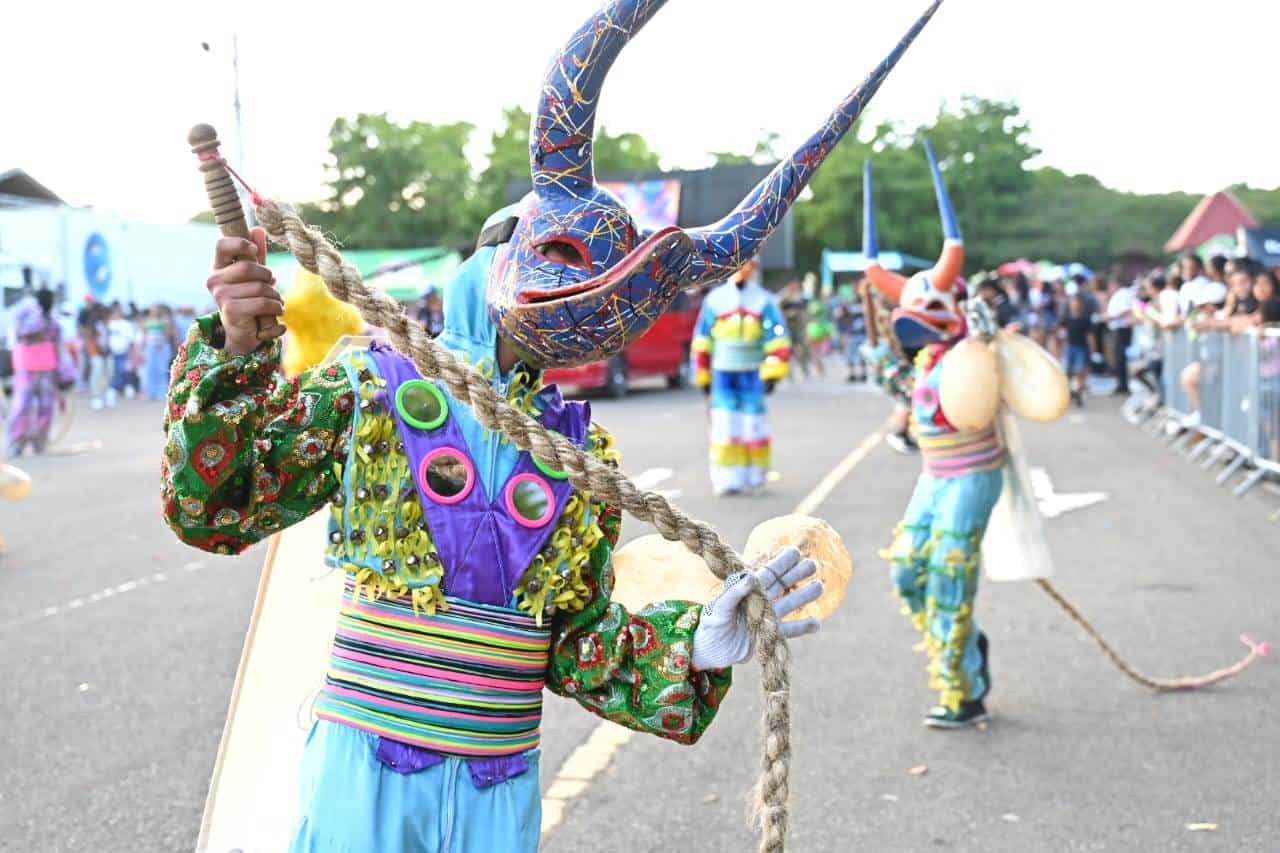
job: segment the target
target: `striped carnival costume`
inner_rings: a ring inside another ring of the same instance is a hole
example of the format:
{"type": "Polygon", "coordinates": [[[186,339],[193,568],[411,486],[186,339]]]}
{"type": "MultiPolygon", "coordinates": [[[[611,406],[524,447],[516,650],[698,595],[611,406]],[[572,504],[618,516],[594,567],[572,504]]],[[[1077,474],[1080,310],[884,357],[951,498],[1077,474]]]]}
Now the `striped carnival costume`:
{"type": "MultiPolygon", "coordinates": [[[[222,242],[210,285],[221,312],[198,320],[176,358],[168,403],[162,487],[166,520],[184,542],[214,553],[234,554],[328,506],[327,565],[345,574],[345,590],[304,759],[300,808],[290,853],[534,853],[540,834],[538,760],[542,689],[548,689],[619,725],[690,745],[710,726],[731,684],[731,666],[750,659],[752,642],[740,609],[754,585],[790,590],[816,570],[790,548],[752,573],[733,576],[713,602],[660,601],[633,613],[611,599],[620,512],[480,423],[440,382],[423,378],[406,355],[378,342],[288,379],[280,370],[280,342],[258,343],[255,319],[231,292],[266,286],[265,247],[258,244],[258,265],[246,259],[253,243],[228,256],[222,242]]],[[[555,387],[541,387],[542,371],[615,358],[650,329],[682,292],[723,281],[754,259],[803,189],[940,6],[933,0],[895,47],[806,140],[721,219],[702,227],[643,230],[619,198],[595,181],[592,158],[595,114],[604,80],[623,47],[664,5],[664,0],[607,0],[555,53],[541,86],[530,129],[530,193],[485,221],[475,252],[443,287],[444,327],[436,342],[483,374],[506,401],[608,466],[619,456],[585,404],[564,401],[555,387]]],[[[785,375],[788,347],[779,310],[758,284],[712,292],[708,307],[732,300],[707,322],[698,347],[706,381],[718,370],[714,437],[727,452],[717,469],[740,488],[762,484],[769,464],[762,386],[785,375]]],[[[823,592],[817,582],[772,601],[779,620],[823,592]]],[[[818,623],[811,618],[782,623],[783,637],[813,632],[818,623]]]]}
{"type": "Polygon", "coordinates": [[[979,576],[981,541],[989,518],[1002,490],[1005,449],[995,428],[974,432],[959,431],[948,422],[939,402],[939,386],[946,347],[933,344],[918,355],[915,387],[912,398],[912,419],[924,466],[887,557],[891,560],[893,582],[915,627],[922,633],[929,659],[930,686],[940,692],[942,707],[957,713],[964,705],[984,699],[989,687],[986,641],[973,615],[979,576]]]}
{"type": "MultiPolygon", "coordinates": [[[[181,367],[169,401],[164,486],[166,519],[184,541],[207,550],[232,554],[328,505],[330,515],[326,564],[347,573],[329,664],[304,758],[301,811],[291,851],[534,851],[539,837],[538,748],[544,687],[620,724],[684,743],[694,743],[710,724],[730,685],[731,670],[693,671],[689,655],[702,604],[666,601],[632,614],[609,600],[611,558],[621,515],[482,426],[441,384],[423,380],[407,357],[380,343],[288,380],[279,372],[280,344],[273,342],[246,356],[229,356],[216,345],[223,331],[215,314],[197,321],[179,355],[181,367]]],[[[591,422],[589,405],[564,401],[523,366],[504,376],[492,365],[496,334],[483,304],[485,273],[495,249],[481,248],[446,289],[444,344],[492,372],[494,385],[511,401],[611,465],[619,459],[607,432],[591,422]]]]}
{"type": "Polygon", "coordinates": [[[738,272],[732,280],[711,291],[703,303],[693,342],[696,384],[710,394],[710,473],[713,490],[720,495],[762,489],[771,467],[771,435],[767,418],[765,397],[788,372],[791,348],[785,321],[775,297],[754,279],[754,264],[738,272]]]}
{"type": "Polygon", "coordinates": [[[978,629],[974,616],[982,537],[1003,486],[1003,466],[1007,452],[995,427],[970,432],[957,429],[948,419],[941,402],[942,362],[968,328],[958,299],[965,256],[964,243],[934,150],[926,139],[924,145],[933,180],[944,236],[944,247],[936,265],[907,279],[880,265],[871,163],[866,164],[864,180],[864,253],[868,259],[867,276],[873,286],[896,308],[891,315],[894,334],[904,349],[918,349],[911,384],[911,422],[924,467],[891,547],[883,555],[890,560],[894,583],[915,626],[922,632],[929,657],[930,686],[940,692],[940,704],[929,712],[925,725],[951,729],[986,720],[984,699],[990,687],[987,639],[978,629]]]}

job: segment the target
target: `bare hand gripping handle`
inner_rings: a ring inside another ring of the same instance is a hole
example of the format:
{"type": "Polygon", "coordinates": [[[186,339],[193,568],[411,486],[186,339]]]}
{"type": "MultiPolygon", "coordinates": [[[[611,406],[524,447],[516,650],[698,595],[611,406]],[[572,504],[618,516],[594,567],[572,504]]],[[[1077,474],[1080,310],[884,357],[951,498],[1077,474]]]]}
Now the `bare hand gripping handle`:
{"type": "MultiPolygon", "coordinates": [[[[199,168],[203,175],[206,190],[214,219],[223,236],[250,239],[250,233],[235,185],[219,152],[220,145],[215,128],[207,124],[198,124],[189,131],[188,140],[192,151],[200,160],[199,168]]],[[[259,341],[269,341],[285,333],[285,327],[272,316],[257,317],[258,330],[257,337],[259,341]]]]}

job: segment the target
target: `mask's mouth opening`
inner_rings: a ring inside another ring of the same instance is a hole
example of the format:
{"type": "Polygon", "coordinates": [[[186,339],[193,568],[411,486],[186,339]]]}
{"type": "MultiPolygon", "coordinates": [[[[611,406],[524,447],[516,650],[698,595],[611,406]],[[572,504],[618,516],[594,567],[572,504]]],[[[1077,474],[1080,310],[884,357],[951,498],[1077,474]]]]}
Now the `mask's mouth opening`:
{"type": "Polygon", "coordinates": [[[538,253],[555,263],[582,269],[591,269],[590,251],[582,241],[563,236],[539,244],[534,248],[538,253]]]}
{"type": "MultiPolygon", "coordinates": [[[[519,290],[516,296],[517,307],[539,306],[553,304],[588,296],[595,296],[602,292],[621,287],[632,276],[680,243],[689,244],[689,238],[677,226],[670,226],[655,233],[643,241],[611,268],[603,273],[575,284],[548,288],[526,288],[519,290]]],[[[559,238],[539,245],[537,251],[550,259],[566,247],[575,248],[571,242],[559,238]]]]}

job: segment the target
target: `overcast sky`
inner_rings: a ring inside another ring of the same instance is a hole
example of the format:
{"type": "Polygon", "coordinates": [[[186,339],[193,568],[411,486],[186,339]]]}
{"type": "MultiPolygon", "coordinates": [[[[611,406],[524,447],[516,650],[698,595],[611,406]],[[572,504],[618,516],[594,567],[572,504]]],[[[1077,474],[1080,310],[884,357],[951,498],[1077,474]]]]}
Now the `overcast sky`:
{"type": "MultiPolygon", "coordinates": [[[[320,196],[329,125],[335,117],[365,111],[437,122],[471,121],[486,139],[507,104],[532,105],[543,69],[560,42],[595,9],[598,0],[422,0],[418,2],[72,3],[48,1],[9,4],[0,56],[0,170],[20,166],[72,203],[95,205],[153,221],[180,221],[205,207],[185,140],[189,125],[206,120],[218,126],[230,155],[235,154],[231,101],[231,33],[239,32],[246,177],[265,192],[296,201],[320,196]]],[[[1274,104],[1279,68],[1280,4],[1258,0],[949,0],[876,98],[870,118],[919,123],[966,92],[1020,101],[1046,163],[1070,172],[1091,172],[1113,187],[1136,191],[1211,191],[1236,182],[1280,186],[1280,124],[1274,104]]],[[[709,150],[748,150],[763,128],[777,130],[786,146],[802,140],[885,53],[926,4],[923,0],[672,0],[620,58],[605,88],[599,119],[612,130],[643,133],[670,167],[704,165],[709,150]]]]}

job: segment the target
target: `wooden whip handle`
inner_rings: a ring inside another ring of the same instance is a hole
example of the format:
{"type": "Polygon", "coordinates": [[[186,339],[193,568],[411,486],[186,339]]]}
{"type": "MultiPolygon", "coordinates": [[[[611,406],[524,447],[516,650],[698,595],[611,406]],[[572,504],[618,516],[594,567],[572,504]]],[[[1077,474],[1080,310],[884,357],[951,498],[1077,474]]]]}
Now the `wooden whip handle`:
{"type": "Polygon", "coordinates": [[[879,321],[877,308],[871,292],[871,282],[865,278],[859,286],[859,295],[863,304],[864,322],[866,329],[868,343],[873,349],[879,345],[879,321]]]}
{"type": "MultiPolygon", "coordinates": [[[[214,218],[223,236],[250,239],[250,233],[235,184],[218,154],[220,145],[215,128],[206,124],[199,124],[192,128],[187,137],[192,151],[201,158],[199,168],[203,176],[206,191],[214,218]]],[[[273,316],[261,316],[256,319],[258,328],[257,339],[262,342],[274,339],[285,333],[285,327],[273,316]]]]}

